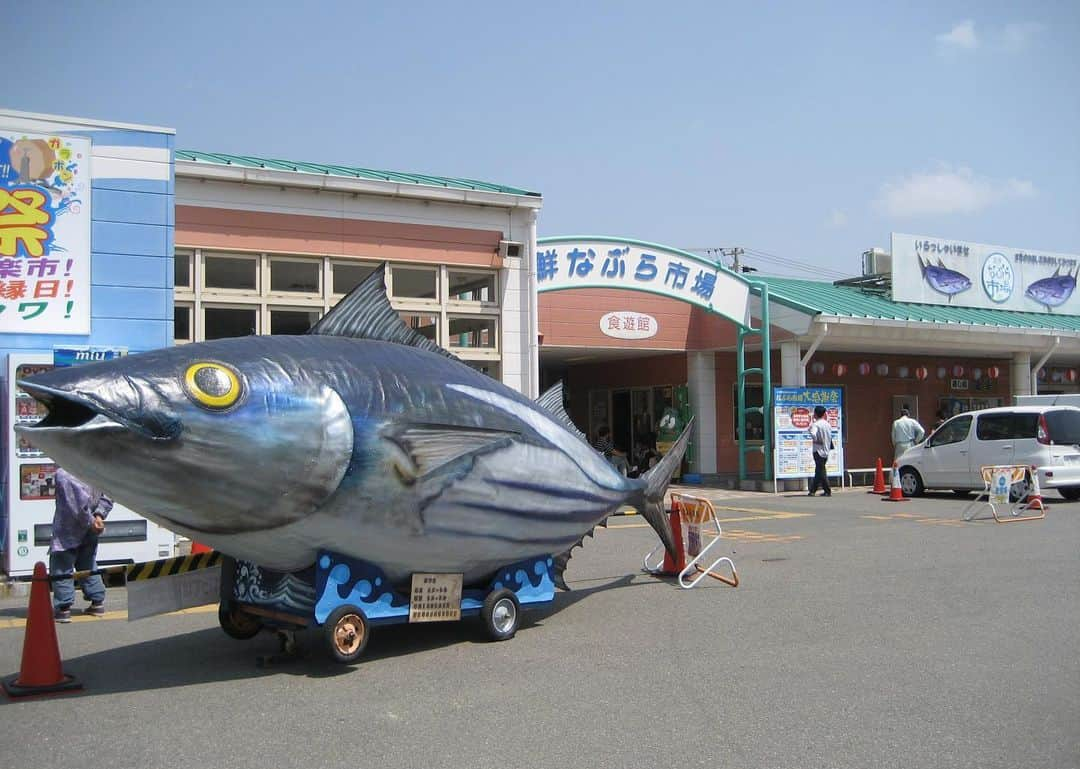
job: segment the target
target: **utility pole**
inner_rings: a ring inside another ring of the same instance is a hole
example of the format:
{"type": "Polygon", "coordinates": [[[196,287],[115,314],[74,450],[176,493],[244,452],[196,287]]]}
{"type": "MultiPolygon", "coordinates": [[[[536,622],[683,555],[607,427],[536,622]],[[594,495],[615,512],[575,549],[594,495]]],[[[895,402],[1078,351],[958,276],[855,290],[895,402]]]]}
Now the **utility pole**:
{"type": "Polygon", "coordinates": [[[731,270],[736,273],[744,273],[756,271],[755,268],[744,266],[741,261],[741,257],[744,253],[744,249],[740,247],[733,247],[731,248],[723,248],[717,249],[722,255],[732,257],[732,263],[731,270]]]}

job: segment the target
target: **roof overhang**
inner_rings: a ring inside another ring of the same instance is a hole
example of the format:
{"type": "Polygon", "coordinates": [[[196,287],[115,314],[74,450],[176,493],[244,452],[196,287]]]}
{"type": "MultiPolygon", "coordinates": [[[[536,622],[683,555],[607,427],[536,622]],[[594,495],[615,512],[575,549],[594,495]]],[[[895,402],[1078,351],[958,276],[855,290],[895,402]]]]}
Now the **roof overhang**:
{"type": "Polygon", "coordinates": [[[537,210],[542,207],[542,197],[529,196],[495,192],[457,189],[411,183],[352,178],[325,174],[284,171],[237,166],[226,166],[196,161],[176,160],[175,175],[180,178],[305,189],[310,190],[369,195],[513,209],[528,209],[537,210]]]}

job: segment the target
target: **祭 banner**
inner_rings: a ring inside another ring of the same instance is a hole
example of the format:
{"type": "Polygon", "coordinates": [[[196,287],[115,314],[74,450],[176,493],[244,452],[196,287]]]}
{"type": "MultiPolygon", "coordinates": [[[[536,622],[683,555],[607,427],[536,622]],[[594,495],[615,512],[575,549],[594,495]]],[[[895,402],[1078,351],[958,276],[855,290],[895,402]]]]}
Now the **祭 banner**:
{"type": "Polygon", "coordinates": [[[812,439],[808,430],[813,421],[813,414],[815,406],[823,406],[832,432],[833,447],[826,464],[827,475],[833,476],[842,474],[844,465],[842,402],[842,390],[838,387],[776,387],[773,394],[774,428],[775,478],[813,478],[815,470],[812,449],[812,439]]]}
{"type": "Polygon", "coordinates": [[[91,224],[90,209],[91,187],[90,169],[91,141],[87,138],[28,133],[0,128],[0,333],[90,334],[90,253],[91,224]]]}
{"type": "Polygon", "coordinates": [[[539,292],[578,288],[632,289],[662,295],[700,306],[744,326],[748,325],[749,283],[734,273],[694,254],[658,245],[613,238],[556,237],[539,239],[537,244],[536,267],[539,292]]]}
{"type": "Polygon", "coordinates": [[[896,301],[1042,313],[1080,314],[1080,297],[1074,296],[1080,267],[1080,256],[894,233],[891,238],[892,258],[892,298],[896,301]]]}

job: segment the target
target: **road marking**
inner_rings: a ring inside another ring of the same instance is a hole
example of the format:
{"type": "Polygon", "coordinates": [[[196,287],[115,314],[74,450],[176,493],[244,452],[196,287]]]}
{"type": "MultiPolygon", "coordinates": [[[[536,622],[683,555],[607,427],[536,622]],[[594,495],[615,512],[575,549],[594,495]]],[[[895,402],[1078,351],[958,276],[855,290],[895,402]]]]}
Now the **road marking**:
{"type": "MultiPolygon", "coordinates": [[[[749,542],[767,542],[780,543],[797,541],[802,539],[802,535],[781,535],[726,528],[721,536],[726,540],[749,542]]],[[[650,528],[648,523],[629,523],[627,524],[611,524],[606,528],[610,529],[650,528]]],[[[711,531],[702,531],[702,535],[707,538],[715,538],[715,533],[711,531]]]]}
{"type": "Polygon", "coordinates": [[[967,522],[953,518],[946,519],[930,517],[904,513],[899,513],[890,515],[863,515],[859,517],[873,520],[882,521],[890,521],[894,520],[907,521],[923,524],[949,526],[964,526],[967,522]]]}
{"type": "MultiPolygon", "coordinates": [[[[87,622],[99,622],[103,620],[127,620],[127,609],[106,612],[104,616],[97,617],[73,612],[72,617],[72,624],[87,622]]],[[[164,616],[176,615],[199,614],[216,611],[219,605],[215,603],[201,606],[188,608],[169,613],[164,616]]],[[[0,629],[21,629],[25,627],[26,621],[24,617],[0,619],[0,629]]]]}

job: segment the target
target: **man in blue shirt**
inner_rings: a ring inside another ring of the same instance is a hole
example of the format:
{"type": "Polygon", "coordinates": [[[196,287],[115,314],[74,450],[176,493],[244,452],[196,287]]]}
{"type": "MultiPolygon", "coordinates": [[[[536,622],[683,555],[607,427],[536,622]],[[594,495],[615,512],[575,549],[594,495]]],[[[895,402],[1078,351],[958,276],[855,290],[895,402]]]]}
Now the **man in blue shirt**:
{"type": "MultiPolygon", "coordinates": [[[[95,570],[98,538],[105,528],[104,520],[113,507],[113,501],[101,492],[89,486],[59,467],[56,473],[56,500],[50,547],[50,574],[53,578],[54,614],[56,621],[64,623],[71,621],[71,607],[75,599],[73,573],[77,570],[95,570]]],[[[105,585],[98,574],[80,580],[83,595],[90,604],[85,610],[86,615],[104,616],[105,585]]]]}

